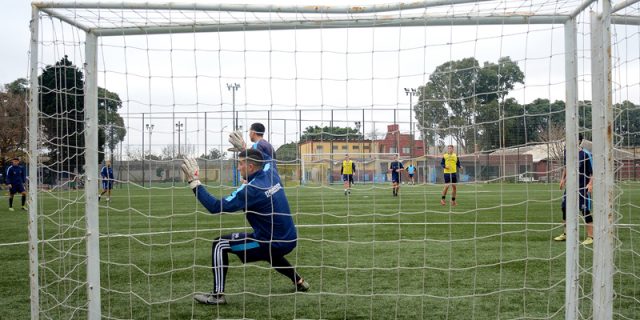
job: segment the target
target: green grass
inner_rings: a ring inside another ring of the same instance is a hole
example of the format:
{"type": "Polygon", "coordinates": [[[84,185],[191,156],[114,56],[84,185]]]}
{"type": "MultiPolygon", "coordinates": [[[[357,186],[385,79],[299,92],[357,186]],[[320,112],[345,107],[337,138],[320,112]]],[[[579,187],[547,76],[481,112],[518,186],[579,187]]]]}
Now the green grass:
{"type": "MultiPolygon", "coordinates": [[[[561,230],[560,192],[556,184],[484,184],[459,186],[458,207],[439,206],[440,186],[403,186],[400,198],[393,198],[388,186],[357,185],[350,197],[344,197],[341,188],[287,188],[287,193],[300,238],[297,249],[288,256],[311,285],[310,293],[294,293],[290,282],[263,263],[241,265],[233,255],[227,281],[228,305],[217,307],[194,305],[191,294],[211,290],[210,254],[211,238],[248,227],[242,213],[213,216],[205,213],[188,189],[161,186],[150,190],[129,186],[115,190],[112,202],[100,210],[102,311],[104,318],[163,319],[185,319],[236,318],[413,319],[564,318],[565,244],[551,241],[561,230]]],[[[82,238],[85,233],[84,199],[79,192],[41,193],[40,238],[49,239],[39,244],[41,317],[56,319],[86,319],[85,248],[82,238]]],[[[639,250],[640,246],[640,184],[624,184],[619,209],[622,227],[618,229],[619,246],[615,256],[616,263],[614,318],[635,318],[640,312],[639,250]]],[[[0,236],[4,274],[0,279],[0,292],[3,309],[2,319],[26,319],[30,313],[26,213],[2,211],[4,224],[0,236]]],[[[591,281],[592,249],[581,247],[580,310],[585,318],[591,313],[591,281]]],[[[229,194],[231,188],[210,188],[215,195],[229,194]]]]}

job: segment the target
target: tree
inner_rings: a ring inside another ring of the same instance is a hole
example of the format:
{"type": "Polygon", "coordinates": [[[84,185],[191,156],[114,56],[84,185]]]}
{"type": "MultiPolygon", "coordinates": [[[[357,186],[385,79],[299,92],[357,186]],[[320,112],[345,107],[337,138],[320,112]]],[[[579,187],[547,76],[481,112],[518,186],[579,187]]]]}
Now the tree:
{"type": "Polygon", "coordinates": [[[297,159],[298,151],[298,144],[294,142],[290,142],[282,145],[276,150],[277,160],[280,161],[294,161],[297,159]]]}
{"type": "Polygon", "coordinates": [[[12,82],[4,85],[5,91],[10,94],[17,95],[22,95],[26,98],[29,88],[29,82],[24,78],[18,78],[12,82]]]}
{"type": "Polygon", "coordinates": [[[42,94],[40,108],[42,122],[47,138],[44,146],[48,149],[51,162],[60,166],[59,170],[73,172],[77,169],[82,170],[82,166],[85,162],[84,157],[85,144],[84,131],[84,103],[83,74],[66,56],[53,66],[49,65],[44,69],[42,74],[38,79],[42,94]]]}
{"type": "Polygon", "coordinates": [[[618,116],[615,122],[616,143],[621,143],[622,146],[640,146],[640,106],[636,105],[629,101],[626,100],[621,103],[614,106],[616,113],[618,116]]]}
{"type": "MultiPolygon", "coordinates": [[[[83,74],[66,56],[54,65],[47,65],[38,79],[42,93],[40,109],[42,113],[41,117],[46,137],[45,146],[48,151],[51,163],[59,163],[60,169],[68,172],[81,171],[85,162],[84,113],[84,89],[83,74]]],[[[102,88],[98,88],[98,121],[99,125],[98,140],[99,162],[104,158],[104,148],[107,143],[112,155],[117,143],[124,140],[125,133],[124,122],[117,112],[122,103],[118,95],[102,88]]]]}
{"type": "Polygon", "coordinates": [[[27,146],[28,135],[26,130],[27,118],[26,97],[25,92],[21,93],[14,93],[14,91],[0,92],[0,168],[3,168],[8,159],[14,157],[23,155],[27,146]]]}
{"type": "Polygon", "coordinates": [[[471,151],[473,140],[481,142],[480,148],[490,148],[490,146],[482,143],[491,143],[490,138],[481,136],[491,134],[491,128],[478,127],[482,122],[476,118],[498,120],[499,108],[508,101],[504,100],[509,92],[513,89],[516,83],[524,83],[524,75],[516,63],[508,57],[501,57],[497,63],[485,62],[482,68],[476,59],[472,57],[456,61],[449,61],[437,67],[430,77],[428,83],[418,89],[420,96],[418,104],[414,107],[416,119],[420,125],[422,136],[429,145],[433,145],[440,140],[450,135],[463,150],[471,151]]]}
{"type": "Polygon", "coordinates": [[[362,134],[357,130],[353,128],[345,127],[328,127],[310,126],[305,129],[302,135],[300,140],[301,142],[314,140],[315,141],[328,141],[363,140],[362,134]]]}
{"type": "Polygon", "coordinates": [[[117,144],[123,141],[126,135],[126,130],[123,118],[119,115],[118,111],[122,106],[122,102],[118,94],[98,86],[98,117],[100,130],[99,131],[99,141],[100,145],[109,149],[113,161],[114,149],[116,148],[117,144]]]}
{"type": "Polygon", "coordinates": [[[226,157],[226,152],[220,151],[219,149],[215,148],[211,148],[207,154],[203,154],[199,157],[203,159],[213,160],[222,159],[225,157],[226,157]]]}

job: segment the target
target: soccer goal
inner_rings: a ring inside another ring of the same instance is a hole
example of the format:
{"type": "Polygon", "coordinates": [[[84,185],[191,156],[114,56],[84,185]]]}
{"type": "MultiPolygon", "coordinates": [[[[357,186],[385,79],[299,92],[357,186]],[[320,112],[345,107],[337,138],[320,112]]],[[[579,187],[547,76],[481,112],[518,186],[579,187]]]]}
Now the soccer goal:
{"type": "Polygon", "coordinates": [[[49,319],[295,319],[560,319],[634,319],[640,314],[640,183],[640,2],[631,0],[432,0],[390,3],[378,0],[351,6],[335,0],[318,5],[256,0],[250,4],[191,1],[76,1],[33,1],[31,19],[29,129],[29,287],[1,290],[31,297],[16,310],[16,318],[49,319]],[[253,231],[242,210],[213,216],[202,206],[180,174],[183,158],[196,157],[202,184],[218,199],[229,198],[251,181],[237,171],[243,164],[229,148],[228,135],[239,131],[249,147],[263,139],[272,144],[282,185],[264,192],[270,196],[284,188],[297,230],[297,247],[286,257],[311,286],[309,292],[301,292],[267,262],[244,263],[230,254],[225,289],[226,305],[200,305],[193,296],[213,289],[212,245],[219,237],[253,231]],[[389,165],[396,155],[405,167],[415,165],[416,183],[391,191],[389,165]],[[356,165],[354,193],[336,186],[346,152],[356,165]],[[586,197],[584,176],[591,171],[590,200],[586,197]]]}

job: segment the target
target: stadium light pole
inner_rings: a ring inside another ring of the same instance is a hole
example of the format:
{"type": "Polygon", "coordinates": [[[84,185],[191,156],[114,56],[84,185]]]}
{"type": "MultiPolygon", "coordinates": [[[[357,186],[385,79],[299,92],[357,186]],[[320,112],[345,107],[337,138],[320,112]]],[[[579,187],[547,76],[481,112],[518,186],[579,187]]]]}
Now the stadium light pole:
{"type": "Polygon", "coordinates": [[[182,127],[185,125],[181,122],[179,121],[175,124],[178,135],[178,157],[180,157],[181,151],[180,153],[181,137],[180,132],[182,131],[182,127]]]}
{"type": "Polygon", "coordinates": [[[413,120],[412,122],[413,116],[413,96],[417,96],[419,91],[415,88],[404,88],[405,93],[408,97],[409,95],[410,103],[409,107],[410,115],[410,156],[413,162],[414,154],[414,139],[413,120]]]}
{"type": "MultiPolygon", "coordinates": [[[[237,118],[236,114],[235,105],[235,100],[236,92],[240,87],[240,85],[236,83],[226,83],[228,90],[232,92],[232,111],[233,129],[234,131],[238,130],[237,118]]],[[[233,171],[233,186],[237,186],[238,184],[237,161],[236,152],[234,152],[233,171]]]]}
{"type": "MultiPolygon", "coordinates": [[[[148,124],[148,122],[145,126],[148,133],[148,156],[150,161],[151,159],[150,160],[151,155],[151,143],[152,133],[155,126],[154,124],[148,124]]],[[[152,175],[151,172],[151,163],[149,163],[149,186],[151,186],[152,175]]],[[[143,171],[144,173],[144,169],[143,167],[143,171]]]]}

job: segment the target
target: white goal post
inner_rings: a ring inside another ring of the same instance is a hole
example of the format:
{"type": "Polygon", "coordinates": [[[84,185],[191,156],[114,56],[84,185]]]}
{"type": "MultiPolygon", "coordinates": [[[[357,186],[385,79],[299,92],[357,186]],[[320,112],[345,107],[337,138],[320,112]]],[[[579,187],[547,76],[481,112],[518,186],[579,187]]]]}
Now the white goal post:
{"type": "MultiPolygon", "coordinates": [[[[32,319],[76,318],[101,319],[139,316],[140,304],[152,309],[165,303],[170,313],[172,304],[197,290],[195,273],[207,268],[194,258],[210,238],[201,232],[245,231],[247,223],[230,227],[219,220],[202,222],[202,207],[174,208],[192,193],[174,180],[150,186],[123,179],[123,208],[98,202],[104,124],[98,121],[108,99],[98,96],[106,83],[118,86],[127,113],[119,127],[142,139],[142,171],[147,160],[179,172],[180,145],[187,146],[187,131],[199,155],[207,155],[214,136],[218,152],[227,149],[226,133],[262,121],[270,132],[288,143],[295,130],[298,139],[303,133],[301,109],[316,117],[307,125],[334,126],[323,111],[344,110],[349,124],[349,110],[365,111],[380,123],[399,123],[406,132],[417,132],[427,145],[456,143],[476,158],[516,146],[519,167],[520,150],[539,142],[525,138],[508,146],[505,140],[527,130],[528,121],[548,122],[562,113],[566,141],[577,141],[579,133],[590,132],[593,143],[593,215],[596,228],[593,250],[580,249],[580,216],[567,215],[564,252],[546,246],[548,257],[530,256],[533,262],[565,254],[564,279],[548,279],[545,293],[564,287],[564,303],[562,309],[547,308],[546,314],[526,314],[526,302],[521,306],[525,311],[507,314],[508,318],[550,317],[608,319],[614,318],[616,261],[620,198],[616,177],[616,150],[624,133],[613,129],[620,110],[613,106],[626,98],[623,93],[637,90],[635,58],[612,60],[612,51],[621,52],[625,40],[637,46],[638,31],[617,38],[612,26],[640,26],[639,1],[435,0],[364,5],[302,5],[201,3],[193,2],[34,1],[32,7],[30,54],[29,152],[29,258],[32,319]],[[481,83],[473,81],[473,96],[457,97],[452,91],[406,104],[404,94],[387,98],[378,93],[391,86],[398,93],[405,83],[416,83],[423,95],[437,91],[427,85],[434,73],[454,74],[453,67],[436,71],[427,62],[434,51],[452,61],[460,58],[455,45],[470,45],[479,63],[468,70],[491,64],[475,44],[490,38],[498,39],[500,55],[512,37],[522,36],[527,47],[530,32],[541,31],[551,40],[559,34],[564,47],[518,60],[533,63],[530,69],[541,68],[534,62],[543,61],[548,70],[537,78],[539,84],[496,87],[480,93],[481,83]],[[52,91],[40,79],[45,69],[67,58],[67,51],[82,74],[83,92],[64,95],[82,98],[81,120],[58,108],[55,115],[44,113],[42,97],[52,91]],[[60,161],[47,165],[52,150],[43,119],[82,124],[78,132],[56,131],[58,141],[75,134],[84,143],[73,171],[64,165],[75,145],[58,145],[60,161]],[[507,115],[511,89],[526,100],[528,92],[562,91],[563,107],[532,113],[507,115]],[[149,117],[171,110],[164,124],[155,126],[154,139],[179,148],[170,158],[146,160],[144,138],[151,138],[153,127],[144,127],[149,117]],[[66,179],[84,174],[85,190],[65,191],[46,189],[42,173],[45,168],[66,179]],[[154,294],[152,277],[171,279],[175,270],[193,273],[193,282],[169,288],[166,297],[154,294]],[[452,120],[456,103],[496,107],[492,118],[452,120]],[[225,81],[251,83],[259,99],[240,91],[244,105],[236,104],[237,83],[233,88],[233,102],[224,101],[225,81]],[[432,105],[448,102],[441,121],[428,128],[413,123],[421,111],[423,122],[432,105]],[[193,260],[174,265],[173,246],[191,247],[193,260]],[[129,283],[109,285],[112,269],[127,268],[129,283]],[[117,253],[137,246],[147,249],[146,264],[133,254],[117,258],[117,253]],[[156,269],[151,251],[158,247],[169,251],[170,261],[161,261],[156,269]],[[430,28],[448,28],[448,38],[433,44],[430,28]],[[475,150],[488,130],[496,136],[487,150],[475,150]],[[131,223],[125,228],[110,231],[111,214],[131,223]],[[106,294],[128,297],[131,306],[114,306],[106,294]],[[583,124],[579,108],[589,99],[590,119],[583,124]],[[405,33],[422,35],[424,43],[404,43],[405,33]],[[398,29],[394,44],[375,34],[398,29]],[[454,39],[454,29],[467,27],[471,38],[454,39]],[[282,128],[271,121],[274,111],[286,114],[282,128]],[[196,114],[186,129],[187,116],[181,123],[181,107],[196,114]],[[156,201],[168,201],[161,215],[150,209],[156,201]],[[402,64],[411,55],[421,56],[418,66],[402,64]],[[509,26],[525,26],[536,30],[508,33],[509,26]],[[385,108],[393,108],[393,120],[376,114],[385,108]],[[497,27],[486,36],[478,29],[489,25],[497,27]],[[348,32],[370,30],[369,39],[348,32]],[[492,105],[479,102],[491,95],[498,96],[492,105]],[[374,64],[391,67],[376,75],[374,64]],[[282,40],[273,35],[289,32],[294,36],[282,40]],[[396,114],[403,112],[410,121],[396,121],[396,114]],[[184,100],[174,91],[187,87],[184,100]],[[279,68],[282,61],[292,62],[292,68],[279,68]],[[585,269],[584,255],[594,256],[585,269]],[[154,199],[154,192],[165,192],[162,199],[154,199]],[[349,47],[361,41],[369,43],[361,47],[349,47]],[[142,126],[134,115],[142,112],[142,126]],[[170,240],[153,237],[167,233],[170,240]],[[356,65],[370,71],[353,71],[356,65]],[[110,244],[116,238],[127,244],[110,244]],[[332,36],[342,44],[332,46],[332,36]],[[565,72],[553,80],[551,73],[565,72]],[[203,41],[202,35],[216,35],[203,41]]],[[[449,286],[469,284],[451,281],[454,271],[474,269],[473,288],[452,294],[451,287],[436,293],[418,290],[391,295],[398,311],[406,298],[445,300],[447,316],[479,315],[456,309],[455,303],[464,300],[476,311],[478,298],[500,296],[512,290],[509,286],[485,293],[475,282],[487,269],[496,268],[501,275],[509,271],[500,263],[473,261],[469,264],[453,265],[454,252],[448,252],[449,264],[425,265],[435,254],[427,249],[402,253],[422,256],[422,265],[401,265],[402,244],[421,241],[402,238],[402,227],[421,227],[422,242],[457,244],[451,222],[457,215],[436,212],[432,205],[412,211],[405,203],[439,200],[441,187],[420,185],[409,188],[410,201],[387,204],[373,192],[371,198],[331,203],[331,196],[315,198],[295,198],[296,207],[307,201],[344,208],[345,221],[304,224],[325,237],[325,223],[339,230],[339,237],[326,241],[329,245],[346,243],[346,264],[323,264],[336,253],[322,251],[322,257],[301,257],[302,265],[321,274],[345,270],[344,282],[335,286],[346,291],[314,292],[316,316],[325,317],[322,293],[345,304],[344,318],[359,316],[348,313],[345,296],[351,292],[347,274],[363,272],[374,288],[375,272],[392,272],[400,288],[404,271],[449,272],[449,286]],[[375,251],[392,246],[398,250],[396,265],[361,265],[348,259],[362,244],[371,245],[370,256],[385,255],[375,251]],[[378,239],[377,225],[368,233],[353,235],[353,229],[370,223],[397,228],[397,239],[378,239]],[[428,233],[432,217],[447,217],[450,224],[442,239],[428,233]],[[374,210],[352,213],[367,205],[377,206],[374,210]],[[419,215],[422,221],[402,221],[419,215]]],[[[290,194],[313,193],[337,181],[345,153],[299,153],[288,163],[299,165],[300,186],[287,187],[290,194]]],[[[398,153],[347,152],[356,165],[355,184],[386,183],[389,164],[398,153]]],[[[473,228],[483,225],[483,212],[498,208],[500,217],[513,205],[502,202],[510,191],[500,183],[500,203],[477,204],[455,214],[475,213],[473,228]]],[[[567,160],[567,212],[579,212],[578,163],[567,160]]],[[[268,289],[254,293],[243,281],[240,295],[297,299],[294,293],[268,289]]],[[[372,291],[359,297],[369,304],[367,317],[376,319],[375,299],[389,296],[372,291]]],[[[525,207],[542,202],[559,207],[556,184],[545,199],[524,199],[525,207]]],[[[483,234],[464,235],[476,253],[482,249],[483,234]]],[[[252,317],[244,310],[237,315],[216,309],[207,315],[215,317],[252,317]]],[[[566,143],[566,158],[577,159],[580,151],[577,144],[566,143]]],[[[509,236],[501,227],[515,221],[500,221],[500,230],[486,238],[509,236]]],[[[506,156],[494,154],[497,163],[485,167],[504,168],[506,156]]],[[[251,270],[230,268],[242,282],[251,270]]],[[[537,291],[527,283],[526,274],[517,292],[537,291]]],[[[286,316],[307,317],[294,306],[286,316]]],[[[211,185],[219,193],[228,192],[226,184],[211,185]]],[[[137,147],[127,136],[118,146],[137,147]]],[[[479,194],[479,182],[463,193],[479,194]]],[[[500,242],[499,259],[511,246],[500,242]]],[[[198,317],[192,310],[172,317],[198,317]]],[[[232,169],[216,166],[222,176],[236,169],[232,169]]],[[[399,156],[403,164],[422,160],[399,156]]],[[[323,212],[299,212],[324,219],[323,212]]],[[[634,245],[624,253],[638,256],[634,245]]],[[[622,296],[627,301],[638,301],[638,296],[622,296]]],[[[424,164],[419,174],[432,174],[424,164]]],[[[547,165],[546,173],[560,175],[547,165]]],[[[327,219],[342,219],[341,212],[327,219]]],[[[524,221],[526,232],[535,229],[524,221]]],[[[508,176],[500,171],[497,182],[508,176]]],[[[324,242],[306,237],[307,243],[324,242]]],[[[630,233],[638,232],[630,221],[630,233]]]]}

